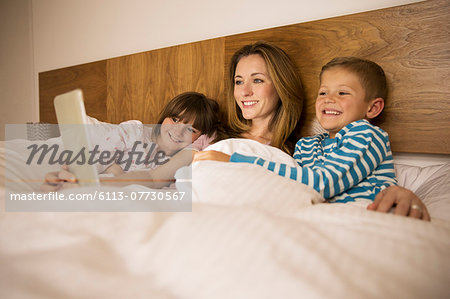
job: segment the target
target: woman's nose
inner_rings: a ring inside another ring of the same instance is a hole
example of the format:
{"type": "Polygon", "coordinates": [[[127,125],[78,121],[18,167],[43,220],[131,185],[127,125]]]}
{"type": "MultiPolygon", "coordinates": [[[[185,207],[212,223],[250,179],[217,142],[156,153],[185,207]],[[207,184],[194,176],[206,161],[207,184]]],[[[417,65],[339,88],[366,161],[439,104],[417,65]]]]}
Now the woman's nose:
{"type": "Polygon", "coordinates": [[[251,84],[245,83],[241,85],[242,96],[246,97],[254,95],[253,94],[253,92],[251,84]]]}

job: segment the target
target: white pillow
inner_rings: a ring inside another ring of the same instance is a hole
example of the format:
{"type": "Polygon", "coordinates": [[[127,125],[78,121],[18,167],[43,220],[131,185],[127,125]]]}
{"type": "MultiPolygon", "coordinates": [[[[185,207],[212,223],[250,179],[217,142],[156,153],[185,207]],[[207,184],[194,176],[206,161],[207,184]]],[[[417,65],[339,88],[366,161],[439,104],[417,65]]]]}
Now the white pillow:
{"type": "Polygon", "coordinates": [[[442,167],[442,165],[436,165],[424,167],[394,163],[395,168],[396,176],[400,186],[404,187],[414,192],[432,175],[442,167]]]}
{"type": "MultiPolygon", "coordinates": [[[[445,164],[433,167],[434,172],[426,178],[426,180],[418,186],[415,192],[417,196],[423,200],[432,218],[438,218],[450,221],[450,162],[445,164]]],[[[425,169],[430,168],[431,167],[425,167],[425,169]]]]}
{"type": "MultiPolygon", "coordinates": [[[[285,214],[294,212],[303,207],[310,206],[315,203],[319,203],[324,201],[323,197],[312,188],[306,185],[282,177],[259,166],[245,163],[228,163],[213,161],[199,161],[192,164],[192,194],[194,203],[203,203],[219,205],[248,207],[251,206],[277,214],[281,213],[285,214]]],[[[179,188],[178,177],[180,173],[181,169],[177,173],[177,188],[179,188]]]]}
{"type": "MultiPolygon", "coordinates": [[[[426,205],[432,218],[438,218],[450,220],[450,162],[445,164],[422,167],[399,164],[395,164],[396,175],[400,186],[404,187],[414,192],[426,205]]],[[[235,152],[251,156],[257,156],[267,160],[275,161],[284,163],[290,166],[297,166],[295,160],[290,156],[277,148],[259,143],[259,142],[247,139],[227,139],[214,144],[204,150],[215,150],[223,152],[230,155],[235,152]]],[[[251,173],[247,173],[249,177],[251,173]]]]}
{"type": "Polygon", "coordinates": [[[297,166],[297,164],[293,157],[279,149],[269,145],[265,145],[253,140],[247,139],[242,139],[234,138],[220,141],[207,147],[205,150],[214,150],[222,152],[230,155],[236,152],[244,155],[260,157],[267,160],[274,161],[287,164],[288,166],[295,167],[297,166]]]}
{"type": "MultiPolygon", "coordinates": [[[[277,213],[290,213],[300,208],[325,201],[320,194],[310,187],[282,177],[261,167],[245,163],[226,163],[214,161],[199,161],[192,164],[192,190],[185,180],[190,177],[191,168],[185,167],[178,170],[175,176],[177,180],[177,189],[193,193],[193,202],[224,205],[241,206],[251,206],[277,213]]],[[[248,139],[227,139],[209,146],[204,150],[214,150],[230,154],[237,152],[246,155],[261,157],[265,159],[282,162],[292,166],[297,165],[293,158],[279,149],[248,139]]]]}

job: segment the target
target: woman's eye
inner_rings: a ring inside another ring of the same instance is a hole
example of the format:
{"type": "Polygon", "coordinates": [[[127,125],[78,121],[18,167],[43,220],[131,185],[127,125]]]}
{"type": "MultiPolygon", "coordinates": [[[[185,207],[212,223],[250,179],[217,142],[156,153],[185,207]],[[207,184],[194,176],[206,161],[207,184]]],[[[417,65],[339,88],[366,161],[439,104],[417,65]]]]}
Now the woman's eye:
{"type": "Polygon", "coordinates": [[[178,123],[180,121],[179,118],[175,117],[171,117],[171,119],[174,123],[178,123]]]}
{"type": "Polygon", "coordinates": [[[256,83],[261,83],[265,82],[261,79],[257,78],[256,79],[255,78],[253,82],[256,83]]]}
{"type": "Polygon", "coordinates": [[[243,81],[241,80],[235,80],[235,85],[242,85],[243,83],[243,81]]]}

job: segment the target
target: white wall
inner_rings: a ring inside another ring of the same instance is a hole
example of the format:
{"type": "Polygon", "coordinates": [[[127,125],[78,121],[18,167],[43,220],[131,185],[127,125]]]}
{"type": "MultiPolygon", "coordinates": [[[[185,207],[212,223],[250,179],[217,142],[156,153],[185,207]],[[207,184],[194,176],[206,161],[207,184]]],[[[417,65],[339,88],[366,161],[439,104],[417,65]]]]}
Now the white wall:
{"type": "Polygon", "coordinates": [[[0,130],[0,140],[3,140],[3,124],[8,123],[23,123],[27,121],[38,121],[38,73],[44,71],[179,44],[261,29],[388,7],[414,2],[414,0],[276,0],[223,0],[219,1],[203,0],[13,0],[0,0],[0,56],[0,109],[1,113],[0,130]]]}
{"type": "Polygon", "coordinates": [[[34,43],[35,63],[37,72],[139,52],[185,43],[261,29],[381,8],[415,2],[410,0],[296,0],[223,0],[217,1],[203,0],[72,0],[33,0],[34,43]]]}
{"type": "Polygon", "coordinates": [[[4,140],[4,130],[5,124],[22,123],[37,120],[37,102],[35,86],[35,76],[33,58],[32,31],[32,17],[31,0],[0,0],[0,140],[4,140]]]}

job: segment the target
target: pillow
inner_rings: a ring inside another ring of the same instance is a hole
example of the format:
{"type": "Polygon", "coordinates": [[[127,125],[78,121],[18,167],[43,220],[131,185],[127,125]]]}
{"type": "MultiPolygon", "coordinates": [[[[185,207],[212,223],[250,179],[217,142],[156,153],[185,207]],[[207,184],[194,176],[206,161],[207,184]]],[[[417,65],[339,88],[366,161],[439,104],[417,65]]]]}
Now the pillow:
{"type": "Polygon", "coordinates": [[[53,171],[57,171],[62,167],[58,164],[49,165],[48,161],[51,155],[45,155],[44,160],[40,164],[37,155],[30,164],[26,164],[26,162],[30,157],[30,149],[26,149],[31,145],[34,144],[39,147],[45,144],[51,146],[55,144],[61,146],[61,138],[53,138],[45,141],[30,141],[23,139],[10,140],[5,142],[3,147],[0,151],[0,173],[4,172],[1,176],[1,180],[5,180],[9,191],[14,192],[29,192],[38,191],[40,186],[44,180],[45,174],[53,171]]]}
{"type": "MultiPolygon", "coordinates": [[[[325,201],[313,188],[279,176],[258,166],[244,163],[226,163],[214,161],[199,161],[192,164],[192,190],[180,185],[188,176],[188,168],[182,168],[176,173],[177,183],[177,188],[184,188],[193,195],[193,202],[202,203],[239,206],[256,206],[261,209],[277,213],[290,213],[290,211],[296,211],[301,207],[308,206],[325,201]]],[[[295,160],[289,155],[274,147],[262,144],[256,141],[245,139],[226,139],[209,146],[204,150],[216,150],[230,155],[236,151],[245,155],[258,156],[270,160],[282,162],[292,166],[296,165],[295,160]]]]}
{"type": "Polygon", "coordinates": [[[423,167],[400,164],[395,164],[396,175],[400,186],[404,187],[414,192],[423,202],[426,205],[431,217],[434,219],[438,218],[450,221],[450,162],[442,164],[423,167]]]}
{"type": "MultiPolygon", "coordinates": [[[[450,162],[444,164],[422,167],[400,164],[395,164],[396,175],[400,186],[404,187],[414,192],[424,203],[427,207],[432,218],[438,218],[450,220],[450,162]]],[[[290,156],[277,148],[262,144],[256,141],[247,139],[227,139],[216,143],[205,149],[208,150],[215,150],[223,152],[230,155],[236,151],[244,155],[257,156],[267,160],[282,162],[290,166],[296,166],[295,160],[290,156]]]]}
{"type": "Polygon", "coordinates": [[[408,165],[395,163],[394,165],[397,179],[400,186],[404,187],[414,192],[432,175],[442,167],[443,164],[424,167],[408,165]]]}
{"type": "Polygon", "coordinates": [[[244,155],[253,156],[257,156],[267,160],[274,161],[287,164],[289,166],[296,167],[297,165],[296,161],[291,156],[279,149],[269,145],[265,145],[253,140],[247,139],[232,138],[220,141],[207,147],[205,150],[214,150],[222,152],[230,155],[236,152],[244,155]]]}
{"type": "Polygon", "coordinates": [[[431,217],[443,219],[450,221],[450,162],[441,165],[426,167],[424,168],[433,168],[434,172],[425,179],[418,187],[415,191],[416,195],[423,200],[424,204],[426,205],[431,217]]]}
{"type": "MultiPolygon", "coordinates": [[[[255,165],[243,163],[228,163],[213,161],[200,161],[192,163],[192,190],[187,189],[185,184],[183,191],[192,192],[192,199],[193,203],[198,203],[230,206],[251,207],[269,211],[276,214],[286,214],[294,213],[300,208],[310,206],[324,201],[323,197],[312,188],[306,185],[300,184],[292,180],[289,180],[255,165]]],[[[177,181],[177,189],[181,191],[179,180],[184,168],[178,170],[176,175],[177,181]]]]}

